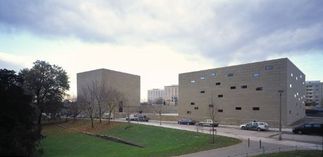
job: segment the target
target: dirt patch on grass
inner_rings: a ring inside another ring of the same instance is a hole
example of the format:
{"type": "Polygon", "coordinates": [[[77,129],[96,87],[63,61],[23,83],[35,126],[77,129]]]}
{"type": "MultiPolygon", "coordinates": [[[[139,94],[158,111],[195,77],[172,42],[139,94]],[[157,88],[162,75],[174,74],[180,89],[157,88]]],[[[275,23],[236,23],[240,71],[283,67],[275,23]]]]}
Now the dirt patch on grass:
{"type": "MultiPolygon", "coordinates": [[[[120,123],[116,122],[110,122],[109,124],[106,122],[98,123],[100,122],[96,121],[94,123],[94,128],[91,127],[91,121],[87,120],[79,120],[73,121],[73,120],[65,123],[61,123],[60,126],[64,127],[65,132],[87,132],[96,134],[101,132],[115,127],[121,125],[120,123]]],[[[57,129],[53,129],[58,126],[54,125],[49,125],[43,130],[46,132],[48,132],[48,130],[53,130],[57,131],[57,129]],[[49,129],[46,129],[47,128],[49,129]]]]}

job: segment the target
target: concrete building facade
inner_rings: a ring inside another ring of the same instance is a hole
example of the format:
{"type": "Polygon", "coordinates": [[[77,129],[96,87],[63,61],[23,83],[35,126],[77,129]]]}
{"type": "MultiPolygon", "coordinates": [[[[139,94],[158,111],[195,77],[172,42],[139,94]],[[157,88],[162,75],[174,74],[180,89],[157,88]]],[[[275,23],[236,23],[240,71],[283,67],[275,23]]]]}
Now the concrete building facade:
{"type": "Polygon", "coordinates": [[[137,110],[140,105],[140,76],[121,72],[105,69],[98,69],[96,70],[89,71],[78,73],[77,74],[77,95],[79,96],[83,94],[85,90],[88,90],[88,87],[91,87],[93,83],[97,83],[99,85],[103,85],[107,89],[112,89],[116,90],[121,93],[124,97],[126,101],[120,103],[117,110],[121,112],[125,112],[128,110],[137,110]]]}
{"type": "Polygon", "coordinates": [[[163,99],[164,95],[164,90],[160,89],[151,89],[153,90],[148,90],[148,102],[152,103],[158,100],[159,99],[163,99]]]}
{"type": "Polygon", "coordinates": [[[173,85],[169,86],[165,86],[164,89],[164,97],[163,97],[165,102],[169,105],[177,105],[178,101],[178,85],[173,85]]]}
{"type": "Polygon", "coordinates": [[[213,110],[209,107],[210,103],[214,106],[216,119],[221,123],[226,124],[238,124],[253,120],[265,121],[272,125],[277,126],[279,122],[280,104],[281,97],[282,125],[289,125],[304,117],[305,113],[304,101],[305,99],[305,75],[287,58],[273,60],[232,66],[179,74],[179,117],[189,117],[196,120],[202,120],[210,117],[210,112],[213,110]],[[283,90],[282,97],[277,91],[283,90]]]}
{"type": "Polygon", "coordinates": [[[305,103],[309,105],[317,106],[322,106],[323,91],[322,86],[323,82],[322,84],[320,81],[306,81],[306,99],[305,103]]]}

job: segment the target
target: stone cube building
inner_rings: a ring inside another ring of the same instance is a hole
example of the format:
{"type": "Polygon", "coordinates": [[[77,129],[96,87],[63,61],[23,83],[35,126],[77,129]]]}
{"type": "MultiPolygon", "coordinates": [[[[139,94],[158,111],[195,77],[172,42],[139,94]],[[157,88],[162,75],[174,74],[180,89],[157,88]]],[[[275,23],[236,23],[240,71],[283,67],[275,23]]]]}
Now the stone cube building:
{"type": "Polygon", "coordinates": [[[95,70],[78,73],[77,74],[77,94],[78,96],[82,95],[82,94],[84,90],[88,90],[88,86],[92,86],[93,82],[97,82],[98,86],[104,84],[105,89],[114,89],[120,92],[125,97],[126,101],[127,102],[120,102],[120,103],[117,110],[121,112],[126,112],[126,110],[138,110],[138,109],[140,105],[140,76],[121,72],[105,69],[99,69],[95,70]]]}
{"type": "Polygon", "coordinates": [[[281,97],[282,121],[282,125],[290,125],[299,120],[305,116],[305,109],[304,105],[305,95],[305,74],[297,68],[288,58],[279,59],[259,62],[218,68],[179,74],[179,117],[189,117],[196,120],[202,120],[210,117],[211,108],[209,104],[213,104],[215,111],[216,120],[223,124],[238,124],[249,121],[256,120],[268,122],[271,125],[277,126],[279,122],[280,104],[280,97],[279,90],[284,90],[281,97]]]}

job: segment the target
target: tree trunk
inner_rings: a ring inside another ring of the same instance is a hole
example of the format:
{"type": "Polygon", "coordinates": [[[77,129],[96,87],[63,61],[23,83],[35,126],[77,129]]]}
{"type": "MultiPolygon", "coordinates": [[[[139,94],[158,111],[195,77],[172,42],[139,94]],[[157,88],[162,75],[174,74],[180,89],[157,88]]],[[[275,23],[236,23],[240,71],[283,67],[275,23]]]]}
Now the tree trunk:
{"type": "Polygon", "coordinates": [[[109,125],[110,123],[110,121],[112,112],[113,111],[109,110],[108,123],[109,125]]]}
{"type": "Polygon", "coordinates": [[[93,116],[92,115],[90,116],[91,122],[91,127],[94,128],[93,120],[93,116]]]}
{"type": "Polygon", "coordinates": [[[99,121],[101,124],[102,112],[100,103],[98,104],[99,108],[99,121]]]}
{"type": "Polygon", "coordinates": [[[40,110],[40,114],[38,116],[38,130],[40,136],[41,134],[41,129],[42,131],[41,122],[42,113],[40,110]]]}

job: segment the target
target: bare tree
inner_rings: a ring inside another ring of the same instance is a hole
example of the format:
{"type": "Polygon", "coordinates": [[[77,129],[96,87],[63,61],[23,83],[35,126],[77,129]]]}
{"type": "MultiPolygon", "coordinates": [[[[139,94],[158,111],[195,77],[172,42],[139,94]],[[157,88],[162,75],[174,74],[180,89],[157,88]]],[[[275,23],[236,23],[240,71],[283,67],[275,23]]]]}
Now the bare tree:
{"type": "Polygon", "coordinates": [[[92,81],[92,85],[90,86],[90,90],[94,95],[96,104],[98,105],[98,110],[99,120],[100,124],[102,119],[102,114],[104,113],[103,104],[105,100],[108,95],[107,95],[108,93],[106,89],[105,84],[103,81],[100,83],[97,81],[92,81]]]}
{"type": "Polygon", "coordinates": [[[82,93],[78,98],[78,102],[83,105],[84,105],[84,107],[91,120],[91,127],[94,128],[93,116],[94,112],[94,106],[95,108],[94,104],[95,98],[93,90],[92,91],[89,85],[88,88],[84,88],[82,89],[82,93]]]}
{"type": "Polygon", "coordinates": [[[114,112],[116,107],[120,105],[124,105],[124,104],[126,100],[123,94],[120,92],[114,89],[111,88],[107,90],[105,94],[105,99],[104,101],[106,105],[106,107],[108,111],[108,123],[110,123],[111,116],[113,112],[114,112]]]}

